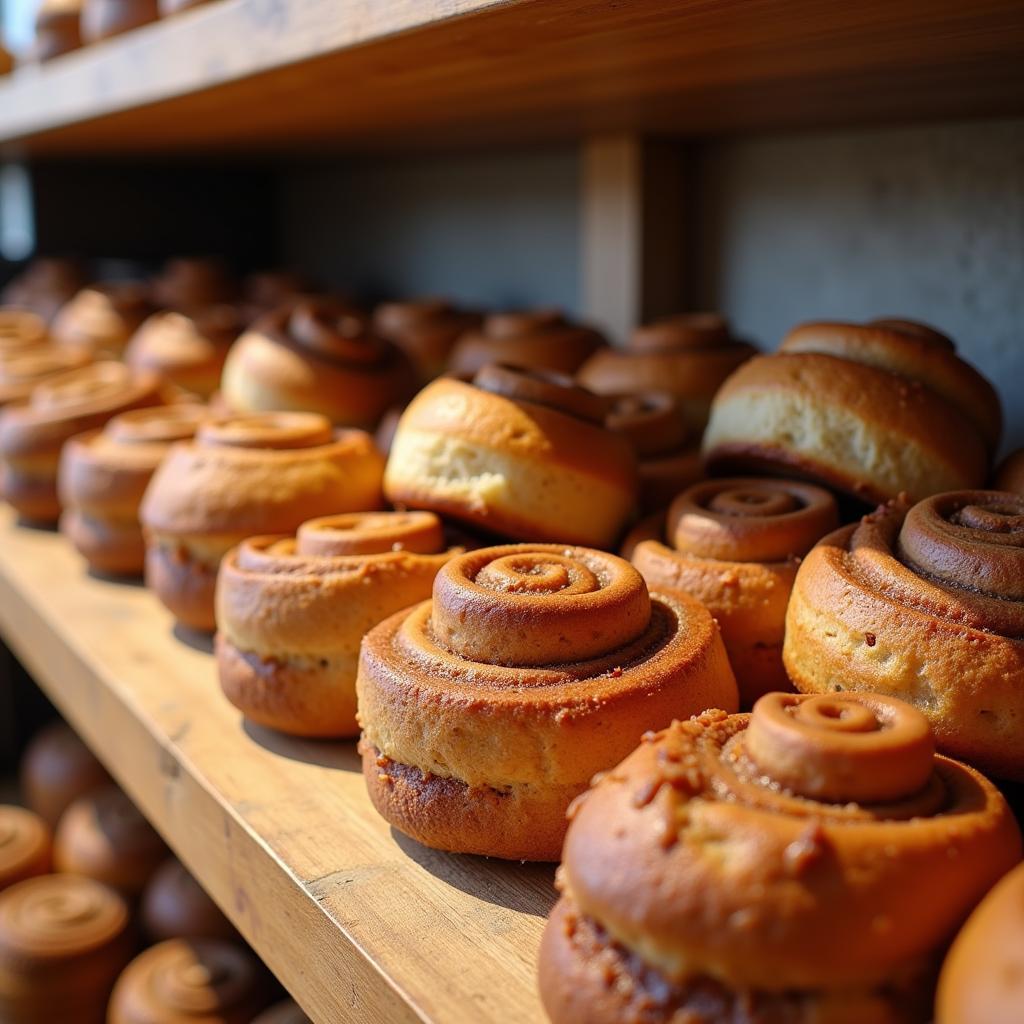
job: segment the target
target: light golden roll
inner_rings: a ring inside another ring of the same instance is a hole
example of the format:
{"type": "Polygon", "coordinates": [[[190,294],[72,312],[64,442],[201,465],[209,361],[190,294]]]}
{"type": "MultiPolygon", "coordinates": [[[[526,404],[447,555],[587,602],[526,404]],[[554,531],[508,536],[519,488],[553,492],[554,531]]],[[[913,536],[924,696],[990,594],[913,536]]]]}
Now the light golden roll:
{"type": "Polygon", "coordinates": [[[377,334],[399,346],[414,364],[419,378],[424,383],[444,373],[452,347],[460,336],[482,325],[482,317],[478,314],[458,310],[445,299],[427,299],[387,302],[377,307],[374,313],[373,326],[377,334]]]}
{"type": "Polygon", "coordinates": [[[826,693],[838,687],[892,694],[914,704],[930,719],[940,749],[998,777],[1024,780],[1024,498],[1004,492],[966,491],[933,496],[911,507],[897,501],[826,537],[807,556],[799,570],[787,614],[784,662],[797,690],[826,693]]]}
{"type": "Polygon", "coordinates": [[[435,579],[432,599],[398,613],[371,630],[364,639],[357,681],[364,774],[373,805],[394,827],[426,845],[445,850],[525,860],[556,860],[564,836],[566,809],[595,773],[611,766],[633,747],[643,732],[712,705],[737,706],[736,686],[717,628],[706,608],[684,596],[651,595],[635,568],[613,554],[564,545],[508,545],[469,552],[446,562],[435,579]]]}
{"type": "Polygon", "coordinates": [[[134,282],[95,283],[77,293],[55,316],[51,325],[51,336],[57,344],[81,348],[98,355],[118,357],[122,354],[132,336],[152,310],[147,286],[134,282]]]}
{"type": "Polygon", "coordinates": [[[46,874],[51,870],[51,835],[48,827],[41,817],[26,809],[10,805],[0,805],[0,891],[26,879],[46,874]]]}
{"type": "Polygon", "coordinates": [[[428,598],[438,569],[459,549],[448,549],[440,520],[430,512],[374,512],[337,515],[306,521],[294,537],[252,537],[225,555],[218,577],[216,597],[218,630],[216,648],[221,687],[229,700],[254,722],[289,733],[307,736],[340,737],[357,735],[355,684],[361,638],[374,626],[396,612],[428,598]]]}
{"type": "Polygon", "coordinates": [[[944,963],[939,981],[936,1009],[935,1024],[1017,1024],[1024,1019],[1024,865],[1020,865],[1002,879],[974,911],[957,937],[944,963]]]}
{"type": "Polygon", "coordinates": [[[999,464],[994,477],[993,489],[1012,492],[1019,495],[1024,495],[1024,447],[1011,453],[999,464]]]}
{"type": "Polygon", "coordinates": [[[714,470],[788,472],[825,483],[866,502],[886,501],[906,492],[914,501],[942,491],[979,486],[985,481],[1001,427],[1000,403],[992,385],[953,352],[952,341],[924,326],[902,321],[882,321],[864,325],[821,323],[802,325],[789,334],[776,355],[756,357],[737,369],[717,394],[703,445],[706,463],[714,470]]]}
{"type": "Polygon", "coordinates": [[[271,1000],[271,987],[266,970],[251,952],[240,944],[211,939],[170,939],[147,949],[128,965],[117,980],[109,1004],[107,1024],[250,1024],[256,1014],[271,1000]]]}
{"type": "Polygon", "coordinates": [[[633,510],[636,498],[636,460],[629,442],[602,426],[607,403],[558,375],[533,373],[492,365],[479,372],[473,384],[439,378],[420,392],[404,411],[392,442],[385,477],[385,494],[394,504],[431,510],[516,540],[562,541],[605,547],[613,545],[633,510]]]}
{"type": "Polygon", "coordinates": [[[946,943],[990,885],[1021,858],[1021,838],[1013,816],[997,789],[974,769],[936,755],[927,721],[915,709],[889,697],[846,693],[813,697],[773,693],[760,698],[751,716],[711,711],[652,735],[574,806],[558,879],[562,895],[544,932],[539,959],[541,996],[553,1024],[603,1024],[743,1021],[780,1024],[927,1024],[935,973],[946,943]]]}
{"type": "Polygon", "coordinates": [[[93,360],[91,354],[85,349],[43,345],[34,348],[0,357],[0,407],[11,403],[28,399],[37,385],[68,371],[86,366],[93,360]]]}
{"type": "MultiPolygon", "coordinates": [[[[10,280],[0,293],[0,304],[32,311],[40,316],[48,323],[60,307],[70,300],[85,284],[79,265],[71,260],[55,258],[41,258],[32,261],[27,267],[10,280]]],[[[36,22],[36,42],[33,52],[34,58],[42,60],[82,45],[78,34],[79,0],[43,0],[38,10],[36,22]]]]}
{"type": "Polygon", "coordinates": [[[46,320],[38,313],[26,308],[8,307],[0,307],[0,362],[26,351],[39,349],[49,345],[49,333],[46,320]]]}
{"type": "Polygon", "coordinates": [[[60,515],[57,481],[60,453],[65,442],[76,434],[101,427],[112,417],[122,412],[166,404],[170,397],[160,379],[150,374],[136,374],[119,362],[102,361],[49,378],[39,383],[26,401],[8,404],[0,413],[0,492],[24,520],[53,523],[60,515]]]}
{"type": "Polygon", "coordinates": [[[459,339],[451,353],[448,370],[452,375],[463,378],[471,377],[485,366],[496,363],[534,370],[542,370],[572,375],[586,359],[605,344],[603,337],[593,328],[571,322],[559,310],[546,310],[493,314],[487,317],[480,328],[468,331],[459,339]]]}
{"type": "Polygon", "coordinates": [[[368,332],[363,318],[331,300],[303,299],[265,316],[239,338],[227,357],[220,390],[227,405],[238,412],[293,410],[317,412],[339,425],[372,428],[389,408],[406,400],[416,388],[415,370],[405,354],[393,344],[368,332]]]}
{"type": "Polygon", "coordinates": [[[577,379],[583,386],[602,394],[666,391],[677,396],[684,420],[690,429],[699,435],[707,423],[712,399],[722,382],[743,362],[757,352],[751,344],[733,339],[726,319],[715,313],[691,313],[668,317],[637,328],[624,349],[605,348],[597,352],[579,368],[577,379]]]}
{"type": "Polygon", "coordinates": [[[12,1024],[105,1024],[107,1000],[116,978],[133,955],[135,944],[128,907],[122,897],[105,885],[85,877],[70,875],[47,875],[18,883],[0,894],[0,1020],[12,1024]]]}
{"type": "Polygon", "coordinates": [[[194,440],[173,445],[148,487],[139,512],[146,539],[146,583],[184,625],[211,632],[215,627],[214,592],[217,569],[224,554],[249,536],[295,531],[307,519],[339,512],[375,510],[380,507],[383,460],[369,435],[359,430],[334,430],[324,417],[310,413],[274,413],[233,417],[201,423],[194,440]]]}
{"type": "Polygon", "coordinates": [[[738,478],[698,482],[676,497],[668,512],[644,520],[630,533],[623,550],[654,590],[682,591],[702,602],[717,620],[740,690],[742,706],[748,707],[765,692],[791,689],[781,658],[787,605],[801,559],[821,537],[838,526],[837,504],[828,492],[813,485],[785,480],[738,478]]]}
{"type": "Polygon", "coordinates": [[[238,311],[233,306],[221,305],[196,312],[192,316],[171,311],[156,313],[143,322],[131,339],[124,353],[125,362],[134,369],[155,372],[187,391],[206,399],[217,390],[229,348],[241,332],[242,324],[238,311]]]}
{"type": "Polygon", "coordinates": [[[193,437],[200,423],[210,415],[203,405],[184,403],[170,406],[137,410],[114,417],[102,428],[74,436],[62,448],[58,478],[58,491],[63,509],[60,528],[95,571],[115,575],[142,575],[145,563],[145,546],[139,514],[142,498],[153,475],[173,443],[193,437]]]}
{"type": "Polygon", "coordinates": [[[699,441],[684,420],[679,399],[667,391],[653,391],[609,396],[610,406],[604,426],[628,439],[636,454],[638,462],[639,506],[642,513],[666,508],[680,491],[701,479],[703,470],[699,441]]]}
{"type": "Polygon", "coordinates": [[[237,296],[238,288],[224,264],[217,259],[187,257],[168,260],[160,272],[151,282],[151,290],[155,304],[161,308],[188,314],[215,306],[233,302],[237,296]]]}
{"type": "Polygon", "coordinates": [[[169,857],[154,873],[145,888],[140,907],[140,920],[147,935],[155,942],[175,938],[205,938],[231,940],[238,938],[236,931],[216,904],[195,879],[175,857],[169,857]]]}
{"type": "Polygon", "coordinates": [[[109,784],[110,778],[105,769],[74,731],[63,721],[55,721],[40,730],[28,745],[19,767],[19,781],[25,803],[53,829],[69,805],[80,797],[109,784]]]}
{"type": "Polygon", "coordinates": [[[310,1018],[305,1015],[295,1002],[289,999],[275,1004],[253,1020],[251,1024],[311,1024],[310,1018]]]}
{"type": "Polygon", "coordinates": [[[79,797],[63,814],[54,833],[53,856],[55,869],[60,872],[86,876],[102,882],[131,899],[137,898],[167,855],[167,847],[129,798],[114,784],[79,797]]]}

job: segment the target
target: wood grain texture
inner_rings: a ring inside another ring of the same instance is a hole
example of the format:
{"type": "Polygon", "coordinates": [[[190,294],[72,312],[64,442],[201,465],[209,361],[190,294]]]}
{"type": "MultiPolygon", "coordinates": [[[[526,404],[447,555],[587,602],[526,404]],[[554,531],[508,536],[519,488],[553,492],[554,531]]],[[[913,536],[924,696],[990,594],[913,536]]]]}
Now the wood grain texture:
{"type": "Polygon", "coordinates": [[[323,1023],[400,1024],[415,1022],[538,1024],[543,1020],[535,985],[535,956],[543,921],[554,898],[551,868],[440,854],[393,834],[368,803],[353,744],[294,741],[248,726],[220,695],[211,654],[174,634],[170,617],[144,588],[94,578],[59,534],[16,527],[7,508],[0,510],[0,628],[6,641],[198,879],[315,1021],[323,1023]]]}
{"type": "Polygon", "coordinates": [[[714,0],[218,0],[200,8],[37,67],[20,68],[0,85],[0,142],[22,143],[8,152],[77,152],[304,147],[392,148],[487,144],[626,131],[701,134],[743,130],[1015,114],[1024,110],[1024,7],[1016,0],[937,4],[930,0],[714,0]]]}

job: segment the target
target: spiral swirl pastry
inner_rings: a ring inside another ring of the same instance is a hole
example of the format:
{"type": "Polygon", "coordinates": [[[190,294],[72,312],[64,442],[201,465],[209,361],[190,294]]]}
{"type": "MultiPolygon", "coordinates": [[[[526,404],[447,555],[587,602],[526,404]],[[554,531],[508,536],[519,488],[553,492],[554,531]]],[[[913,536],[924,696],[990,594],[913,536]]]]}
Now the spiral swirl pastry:
{"type": "Polygon", "coordinates": [[[43,345],[5,356],[0,356],[0,407],[11,403],[28,399],[37,385],[68,371],[86,366],[92,361],[91,355],[84,349],[69,348],[52,345],[43,345]]]}
{"type": "Polygon", "coordinates": [[[429,598],[436,572],[455,553],[446,546],[440,520],[430,512],[370,512],[330,516],[304,522],[295,537],[257,537],[246,540],[223,559],[217,585],[217,656],[221,685],[228,699],[252,721],[293,734],[316,736],[357,736],[355,683],[361,638],[374,626],[401,609],[429,598]]]}
{"type": "Polygon", "coordinates": [[[8,805],[0,805],[0,891],[26,879],[45,874],[50,870],[51,858],[51,841],[50,832],[46,824],[38,815],[19,807],[8,805]]]}
{"type": "Polygon", "coordinates": [[[265,1011],[253,1020],[252,1024],[311,1024],[310,1020],[294,1002],[289,999],[276,1004],[265,1011]]]}
{"type": "Polygon", "coordinates": [[[451,353],[447,370],[456,376],[467,380],[490,363],[500,363],[525,369],[548,371],[572,375],[596,351],[604,346],[604,338],[592,328],[570,322],[560,311],[545,309],[525,312],[492,314],[486,318],[480,328],[468,331],[459,339],[451,353]]]}
{"type": "MultiPolygon", "coordinates": [[[[27,268],[10,280],[0,293],[0,304],[34,312],[49,322],[57,311],[79,291],[84,283],[80,267],[72,260],[47,258],[34,260],[27,268]]],[[[46,53],[50,46],[72,43],[67,50],[81,45],[78,30],[79,0],[43,0],[38,9],[36,20],[37,36],[32,55],[34,59],[43,60],[58,53],[46,53]]]]}
{"type": "Polygon", "coordinates": [[[59,458],[64,443],[74,435],[101,427],[112,417],[122,412],[164,404],[170,397],[158,377],[148,374],[136,374],[119,362],[101,361],[42,380],[35,388],[27,401],[7,405],[0,413],[0,466],[3,496],[24,519],[48,523],[56,521],[60,513],[57,484],[59,458]]]}
{"type": "Polygon", "coordinates": [[[227,551],[249,536],[290,533],[311,517],[341,512],[371,510],[380,507],[383,460],[369,435],[359,430],[334,430],[324,417],[310,413],[276,413],[211,420],[200,425],[193,440],[173,445],[154,475],[139,510],[146,540],[146,581],[184,625],[211,632],[215,627],[214,589],[218,565],[227,551]]]}
{"type": "Polygon", "coordinates": [[[171,939],[155,945],[134,959],[119,977],[112,993],[106,1024],[250,1024],[253,1018],[270,1000],[270,984],[265,970],[253,954],[239,944],[211,939],[171,939]]]}
{"type": "Polygon", "coordinates": [[[168,261],[151,283],[151,291],[156,305],[161,308],[189,314],[216,306],[233,302],[237,296],[237,286],[225,266],[219,260],[204,258],[176,258],[168,261]]]}
{"type": "Polygon", "coordinates": [[[799,569],[787,615],[784,661],[797,690],[825,693],[838,687],[892,694],[914,703],[929,718],[941,750],[1002,778],[1024,779],[1024,497],[995,491],[963,491],[933,496],[911,507],[897,501],[828,536],[808,555],[799,569]]]}
{"type": "Polygon", "coordinates": [[[114,417],[102,428],[70,438],[62,450],[58,479],[58,490],[62,506],[61,528],[94,570],[113,575],[142,575],[145,562],[145,546],[139,516],[140,503],[152,476],[173,443],[193,437],[200,423],[210,414],[201,404],[183,404],[137,410],[114,417]]]}
{"type": "Polygon", "coordinates": [[[372,801],[384,818],[407,835],[435,848],[515,859],[555,860],[564,837],[566,809],[596,771],[608,768],[633,747],[644,730],[712,705],[737,706],[735,683],[715,624],[704,607],[684,596],[651,595],[636,570],[619,557],[592,549],[555,545],[511,545],[474,550],[446,562],[434,580],[433,599],[399,612],[371,630],[364,639],[357,681],[364,774],[372,801]]]}
{"type": "Polygon", "coordinates": [[[973,1024],[982,1020],[987,1024],[1018,1024],[1024,1011],[1024,866],[1017,866],[986,897],[974,912],[958,935],[944,963],[939,980],[935,1024],[973,1024]]]}
{"type": "Polygon", "coordinates": [[[133,899],[141,894],[150,878],[168,854],[164,843],[128,797],[116,785],[109,785],[85,795],[74,802],[62,816],[54,834],[53,855],[56,870],[86,876],[102,882],[133,899]]]}
{"type": "Polygon", "coordinates": [[[56,315],[51,325],[51,336],[57,344],[86,349],[93,354],[116,357],[121,355],[135,331],[152,311],[148,290],[145,285],[129,282],[118,282],[105,284],[94,284],[78,292],[56,315]]]}
{"type": "Polygon", "coordinates": [[[373,326],[378,335],[391,341],[404,351],[414,365],[420,380],[426,382],[440,375],[445,369],[453,346],[461,335],[481,327],[484,320],[479,314],[461,311],[444,299],[427,299],[383,303],[374,311],[373,326]]]}
{"type": "Polygon", "coordinates": [[[1001,463],[997,469],[994,477],[993,486],[996,490],[1012,492],[1019,495],[1024,495],[1024,447],[1010,453],[1001,463]]]}
{"type": "Polygon", "coordinates": [[[301,299],[260,319],[233,345],[225,365],[221,388],[226,403],[237,412],[296,410],[320,413],[338,425],[372,428],[390,406],[404,402],[416,388],[416,375],[406,355],[392,343],[369,332],[362,314],[331,299],[301,299]]]}
{"type": "Polygon", "coordinates": [[[40,348],[48,344],[49,338],[46,320],[37,313],[27,309],[0,307],[0,361],[29,350],[40,348]]]}
{"type": "Polygon", "coordinates": [[[146,933],[154,942],[175,938],[202,938],[232,940],[237,938],[236,931],[211,898],[193,877],[175,857],[169,857],[155,872],[144,890],[140,907],[140,919],[146,933]]]}
{"type": "Polygon", "coordinates": [[[623,550],[653,589],[685,592],[705,604],[717,620],[740,688],[741,702],[747,708],[766,691],[791,689],[781,660],[786,609],[801,557],[823,536],[838,525],[836,503],[829,493],[811,484],[776,479],[738,478],[698,482],[676,497],[669,510],[642,521],[628,536],[623,550]]]}
{"type": "Polygon", "coordinates": [[[699,480],[703,474],[699,443],[686,423],[679,399],[668,391],[612,395],[604,423],[609,429],[626,437],[637,455],[640,511],[649,513],[667,507],[679,492],[699,480]]]}
{"type": "Polygon", "coordinates": [[[915,501],[937,492],[983,485],[1002,428],[999,398],[989,382],[956,355],[951,340],[930,328],[909,321],[883,320],[866,324],[816,323],[799,326],[788,335],[777,354],[755,358],[738,369],[718,391],[704,443],[705,459],[712,469],[792,471],[827,484],[869,503],[890,500],[905,492],[915,501]]]}
{"type": "Polygon", "coordinates": [[[0,893],[0,1018],[7,1024],[45,1024],[73,1021],[77,1024],[104,1024],[107,1001],[116,978],[133,954],[135,941],[130,925],[129,910],[122,897],[106,886],[84,876],[68,875],[45,875],[18,883],[0,893]]]}
{"type": "Polygon", "coordinates": [[[738,1021],[762,1024],[827,1024],[861,1021],[877,1024],[926,1024],[935,969],[946,942],[984,892],[1021,857],[1021,835],[1003,796],[983,776],[965,765],[935,755],[931,731],[921,712],[896,699],[873,694],[843,693],[814,696],[769,693],[760,699],[749,716],[710,711],[647,737],[637,750],[599,781],[573,808],[559,879],[562,896],[545,930],[539,961],[542,999],[554,1024],[619,1022],[738,1021]]]}
{"type": "Polygon", "coordinates": [[[734,339],[724,318],[711,312],[672,316],[637,328],[625,349],[605,348],[593,355],[579,370],[577,378],[582,385],[603,394],[667,391],[677,397],[685,424],[698,436],[707,423],[712,397],[728,375],[757,351],[750,344],[734,339]]]}
{"type": "Polygon", "coordinates": [[[636,491],[636,460],[628,440],[603,427],[607,403],[561,375],[526,371],[495,365],[484,368],[471,384],[444,378],[434,381],[416,396],[402,415],[394,437],[385,475],[385,493],[394,504],[436,511],[515,540],[564,541],[608,547],[615,542],[633,509],[636,491]]]}

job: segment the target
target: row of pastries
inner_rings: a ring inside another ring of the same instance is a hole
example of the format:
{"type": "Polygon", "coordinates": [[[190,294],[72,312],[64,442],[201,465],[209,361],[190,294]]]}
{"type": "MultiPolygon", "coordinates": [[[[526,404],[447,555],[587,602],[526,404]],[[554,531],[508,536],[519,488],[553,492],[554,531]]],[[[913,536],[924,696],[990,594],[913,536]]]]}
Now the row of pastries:
{"type": "MultiPolygon", "coordinates": [[[[1003,426],[997,393],[938,330],[905,320],[802,324],[772,354],[760,354],[715,314],[685,315],[642,327],[622,350],[555,311],[480,316],[438,301],[386,304],[370,315],[344,300],[305,294],[298,283],[248,320],[237,293],[216,295],[249,323],[220,355],[219,389],[197,394],[156,364],[122,363],[94,344],[81,367],[47,377],[0,414],[4,497],[27,519],[55,520],[97,571],[139,573],[183,626],[213,632],[223,694],[253,722],[300,736],[357,737],[369,795],[380,814],[403,833],[440,850],[561,863],[561,899],[545,934],[540,979],[545,1006],[554,1021],[734,1022],[928,1021],[940,962],[958,927],[1021,855],[1020,830],[994,779],[1024,781],[1024,474],[1019,453],[994,469],[1003,426]]],[[[972,935],[1008,925],[1017,872],[992,892],[955,946],[939,989],[938,1024],[1021,1019],[1024,989],[984,960],[972,935]]],[[[47,312],[20,299],[44,326],[6,331],[18,353],[83,349],[50,336],[75,297],[47,312]]],[[[205,306],[162,297],[154,283],[146,295],[198,324],[205,306]]],[[[203,280],[203,266],[180,262],[162,280],[203,280]]]]}

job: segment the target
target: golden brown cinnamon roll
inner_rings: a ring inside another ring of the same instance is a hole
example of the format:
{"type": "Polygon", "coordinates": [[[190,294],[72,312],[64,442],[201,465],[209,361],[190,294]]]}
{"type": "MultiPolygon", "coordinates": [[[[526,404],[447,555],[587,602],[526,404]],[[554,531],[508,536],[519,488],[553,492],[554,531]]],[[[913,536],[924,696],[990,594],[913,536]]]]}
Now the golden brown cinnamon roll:
{"type": "Polygon", "coordinates": [[[594,773],[616,763],[645,730],[711,705],[738,706],[735,684],[715,622],[702,606],[685,596],[650,595],[637,570],[615,555],[564,545],[510,545],[472,551],[446,562],[434,580],[433,599],[400,612],[370,631],[364,639],[357,682],[364,772],[371,798],[381,815],[405,834],[435,848],[515,859],[556,860],[565,829],[565,810],[594,773]]]}
{"type": "Polygon", "coordinates": [[[136,957],[118,978],[111,997],[106,1024],[250,1024],[254,1016],[270,1002],[271,989],[266,970],[253,954],[240,944],[212,939],[172,939],[157,944],[136,957]]]}
{"type": "Polygon", "coordinates": [[[32,310],[13,307],[9,308],[0,307],[0,362],[26,351],[43,348],[49,341],[49,333],[46,320],[40,315],[32,310]]]}
{"type": "Polygon", "coordinates": [[[41,817],[26,809],[10,805],[0,805],[0,891],[26,879],[46,874],[51,870],[51,837],[49,828],[41,817]]]}
{"type": "Polygon", "coordinates": [[[221,388],[225,402],[236,411],[300,410],[320,413],[338,425],[372,428],[388,408],[407,399],[415,389],[415,373],[407,357],[394,345],[368,332],[363,318],[331,300],[305,299],[280,309],[257,322],[233,345],[225,366],[221,388]]]}
{"type": "Polygon", "coordinates": [[[155,942],[175,938],[207,938],[229,940],[237,938],[237,932],[207,893],[176,858],[170,856],[153,874],[143,893],[140,909],[140,919],[147,935],[155,942]]]}
{"type": "Polygon", "coordinates": [[[295,537],[251,537],[224,557],[217,580],[217,655],[221,686],[229,700],[254,722],[294,734],[332,737],[357,735],[355,683],[361,639],[370,628],[396,612],[430,597],[435,573],[458,549],[447,548],[440,520],[430,512],[370,512],[330,516],[304,522],[295,537]]]}
{"type": "Polygon", "coordinates": [[[57,313],[51,325],[51,336],[57,344],[83,348],[97,355],[120,356],[134,333],[152,310],[146,285],[129,282],[93,284],[79,292],[57,313]]]}
{"type": "Polygon", "coordinates": [[[595,329],[573,323],[557,310],[539,310],[527,312],[492,314],[485,319],[481,328],[467,332],[457,342],[451,354],[447,370],[457,377],[469,378],[488,364],[499,363],[531,370],[542,370],[572,375],[589,356],[604,345],[604,339],[595,329]]]}
{"type": "Polygon", "coordinates": [[[72,437],[62,448],[57,486],[64,511],[59,525],[93,569],[115,575],[140,575],[145,566],[145,547],[138,509],[151,478],[173,443],[193,437],[200,423],[209,416],[202,405],[185,403],[169,406],[137,410],[114,417],[102,428],[72,437]]]}
{"type": "Polygon", "coordinates": [[[1024,498],[1003,492],[967,491],[932,496],[912,507],[897,501],[826,537],[805,559],[798,572],[787,614],[784,661],[795,686],[803,692],[828,692],[838,688],[888,693],[914,703],[930,720],[940,749],[998,776],[1024,780],[1024,498]]]}
{"type": "Polygon", "coordinates": [[[162,270],[152,281],[151,288],[155,304],[161,308],[187,313],[233,302],[237,296],[237,286],[223,263],[216,259],[200,258],[176,258],[167,261],[162,270]]]}
{"type": "Polygon", "coordinates": [[[84,349],[61,347],[53,345],[45,345],[0,358],[0,406],[27,399],[37,385],[68,371],[88,365],[92,360],[91,354],[84,349]]]}
{"type": "Polygon", "coordinates": [[[973,769],[936,755],[927,721],[912,706],[872,694],[820,695],[768,694],[759,700],[751,716],[711,711],[652,735],[574,805],[559,878],[562,895],[543,936],[539,963],[542,1000],[553,1023],[619,1024],[626,1020],[657,1024],[863,1024],[926,1024],[937,963],[946,942],[987,888],[1021,857],[1020,833],[1000,792],[973,769]]]}
{"type": "Polygon", "coordinates": [[[791,689],[781,660],[786,610],[799,562],[819,539],[838,525],[836,503],[829,493],[813,485],[783,480],[739,478],[699,482],[677,496],[667,513],[651,517],[637,526],[627,538],[624,551],[654,590],[682,591],[702,602],[717,620],[740,690],[742,704],[748,707],[765,692],[791,689]]]}
{"type": "Polygon", "coordinates": [[[614,543],[634,508],[636,481],[635,457],[627,440],[603,428],[606,402],[559,375],[535,373],[491,365],[480,372],[472,384],[441,378],[422,390],[404,411],[392,443],[385,478],[385,494],[396,504],[435,511],[517,540],[545,540],[608,546],[614,543]]]}
{"type": "Polygon", "coordinates": [[[7,1024],[105,1023],[108,997],[118,975],[134,953],[135,939],[130,924],[130,912],[122,897],[108,887],[86,877],[64,874],[38,877],[19,883],[0,893],[0,1019],[7,1024]]]}
{"type": "Polygon", "coordinates": [[[215,629],[214,590],[217,569],[223,554],[249,536],[295,531],[308,518],[340,512],[373,510],[380,507],[383,460],[369,435],[359,430],[334,431],[324,417],[310,413],[275,413],[227,418],[201,424],[193,441],[174,444],[156,472],[144,497],[140,516],[147,542],[146,581],[182,624],[203,630],[215,629]]]}
{"type": "Polygon", "coordinates": [[[374,312],[373,325],[376,332],[402,349],[413,363],[421,381],[428,381],[444,373],[452,347],[460,336],[482,324],[482,317],[478,314],[458,310],[448,301],[441,299],[422,299],[407,301],[382,303],[374,312]]]}
{"type": "Polygon", "coordinates": [[[601,394],[628,392],[667,391],[677,396],[686,424],[699,435],[707,423],[712,398],[720,385],[736,367],[756,353],[753,345],[733,339],[725,318],[713,313],[692,313],[668,317],[637,328],[625,349],[605,348],[593,355],[579,370],[576,378],[583,385],[601,394]]]}
{"type": "Polygon", "coordinates": [[[993,484],[993,489],[1012,492],[1019,495],[1024,495],[1024,448],[1011,452],[1000,464],[995,473],[993,484]]]}
{"type": "Polygon", "coordinates": [[[952,341],[930,328],[906,321],[885,320],[865,324],[809,323],[790,332],[776,355],[756,357],[737,369],[717,394],[703,445],[706,462],[712,469],[790,472],[823,482],[866,501],[886,501],[906,491],[914,501],[938,492],[981,485],[987,477],[990,457],[997,446],[1002,423],[998,395],[985,379],[956,355],[952,341]]]}
{"type": "MultiPolygon", "coordinates": [[[[0,304],[30,310],[49,322],[60,307],[70,300],[85,283],[79,266],[75,261],[56,258],[41,258],[32,261],[28,266],[8,282],[0,294],[0,304]]],[[[79,0],[43,0],[38,11],[36,25],[37,37],[33,57],[42,60],[82,45],[78,34],[79,0]]]]}
{"type": "Polygon", "coordinates": [[[0,413],[0,491],[23,519],[47,523],[57,521],[60,511],[57,484],[59,458],[64,443],[74,435],[100,427],[117,414],[135,409],[163,405],[169,397],[160,379],[152,374],[135,374],[122,364],[111,361],[102,361],[43,380],[35,387],[27,401],[8,404],[0,413]]]}

